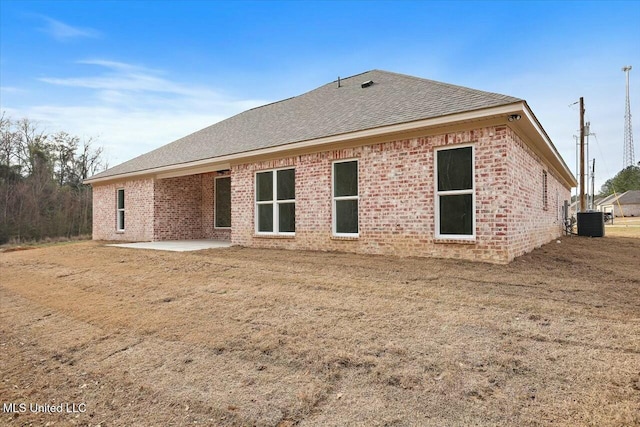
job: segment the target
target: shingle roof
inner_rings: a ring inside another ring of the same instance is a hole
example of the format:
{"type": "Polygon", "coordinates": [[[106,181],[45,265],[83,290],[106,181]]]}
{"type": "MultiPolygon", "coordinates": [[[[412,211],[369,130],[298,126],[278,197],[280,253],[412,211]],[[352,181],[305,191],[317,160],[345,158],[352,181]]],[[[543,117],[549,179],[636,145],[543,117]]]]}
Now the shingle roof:
{"type": "Polygon", "coordinates": [[[616,195],[612,195],[608,197],[600,204],[612,205],[610,204],[617,205],[618,203],[621,205],[640,204],[640,190],[629,190],[621,194],[616,195]]]}
{"type": "Polygon", "coordinates": [[[612,195],[607,196],[599,201],[597,204],[600,205],[607,205],[611,203],[617,197],[619,197],[615,194],[610,194],[612,195]]]}
{"type": "Polygon", "coordinates": [[[352,132],[509,104],[522,101],[517,98],[380,70],[374,70],[340,80],[340,88],[335,81],[301,95],[248,110],[95,175],[90,179],[101,178],[212,158],[352,132]],[[362,83],[371,80],[375,83],[367,88],[360,87],[362,83]]]}
{"type": "Polygon", "coordinates": [[[629,190],[622,195],[621,195],[619,199],[618,200],[621,204],[625,205],[632,204],[640,204],[640,190],[629,190]]]}

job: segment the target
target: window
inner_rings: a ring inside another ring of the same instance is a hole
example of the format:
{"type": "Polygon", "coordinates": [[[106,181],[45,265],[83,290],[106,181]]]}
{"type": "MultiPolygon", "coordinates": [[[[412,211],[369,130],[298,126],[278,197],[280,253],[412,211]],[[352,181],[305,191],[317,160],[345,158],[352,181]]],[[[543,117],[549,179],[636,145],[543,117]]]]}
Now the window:
{"type": "Polygon", "coordinates": [[[124,189],[117,189],[117,231],[124,231],[125,227],[125,196],[124,189]]]}
{"type": "Polygon", "coordinates": [[[474,167],[474,150],[473,145],[453,148],[444,148],[436,150],[436,199],[436,237],[443,238],[469,239],[475,236],[475,214],[474,167]]]}
{"type": "Polygon", "coordinates": [[[359,232],[358,215],[358,205],[359,201],[358,184],[358,161],[356,160],[333,162],[333,235],[338,236],[357,237],[359,232]]]}
{"type": "Polygon", "coordinates": [[[214,222],[215,228],[231,228],[231,198],[230,177],[215,177],[215,205],[214,214],[215,220],[214,222]]]}
{"type": "Polygon", "coordinates": [[[543,206],[543,210],[548,210],[548,186],[547,175],[547,171],[543,171],[542,180],[542,186],[543,206]]]}
{"type": "Polygon", "coordinates": [[[262,234],[278,234],[293,235],[295,232],[295,169],[281,169],[256,173],[256,232],[262,234]]]}

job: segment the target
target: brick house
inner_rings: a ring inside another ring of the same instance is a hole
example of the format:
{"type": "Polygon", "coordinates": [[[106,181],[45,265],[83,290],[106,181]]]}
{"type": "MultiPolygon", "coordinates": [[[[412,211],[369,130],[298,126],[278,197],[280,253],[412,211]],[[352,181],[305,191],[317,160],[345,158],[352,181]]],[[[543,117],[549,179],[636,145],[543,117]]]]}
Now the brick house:
{"type": "Polygon", "coordinates": [[[333,82],[301,95],[243,112],[87,179],[93,187],[93,239],[104,240],[149,241],[183,239],[220,239],[251,247],[320,250],[469,259],[505,263],[559,236],[562,231],[561,209],[576,181],[525,100],[379,70],[375,70],[333,82]]]}

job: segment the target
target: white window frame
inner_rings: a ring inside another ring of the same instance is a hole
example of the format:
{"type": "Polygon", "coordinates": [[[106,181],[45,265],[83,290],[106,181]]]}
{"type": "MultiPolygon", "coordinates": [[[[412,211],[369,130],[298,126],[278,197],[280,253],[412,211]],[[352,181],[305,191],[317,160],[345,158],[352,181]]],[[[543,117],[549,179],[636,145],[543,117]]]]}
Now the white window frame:
{"type": "Polygon", "coordinates": [[[476,239],[476,185],[475,148],[475,144],[461,144],[455,145],[438,147],[434,149],[434,188],[435,216],[435,239],[461,240],[466,240],[471,241],[476,239]],[[471,147],[472,151],[471,155],[472,157],[472,189],[458,190],[438,191],[438,166],[437,162],[438,156],[438,152],[442,151],[462,148],[471,147]],[[472,194],[472,234],[468,235],[440,234],[440,196],[459,195],[464,195],[467,194],[472,194]]]}
{"type": "Polygon", "coordinates": [[[232,226],[226,227],[219,227],[215,224],[217,224],[217,210],[218,212],[217,205],[217,180],[220,179],[228,178],[230,183],[231,183],[231,178],[230,174],[225,176],[218,176],[214,177],[214,201],[213,199],[214,207],[214,229],[225,230],[230,230],[232,226]]]}
{"type": "Polygon", "coordinates": [[[344,159],[333,161],[331,167],[331,185],[332,207],[332,235],[335,237],[359,237],[360,225],[360,205],[359,200],[360,188],[359,184],[360,178],[360,171],[359,167],[360,163],[358,158],[351,158],[349,159],[344,159]],[[335,164],[352,162],[355,161],[357,166],[357,196],[335,196],[335,164]],[[358,233],[337,233],[336,202],[342,200],[354,200],[358,201],[358,233]]]}
{"type": "MultiPolygon", "coordinates": [[[[256,235],[266,235],[295,236],[295,232],[279,232],[279,205],[291,203],[296,204],[296,199],[278,200],[277,197],[277,172],[284,170],[294,170],[294,192],[296,187],[296,180],[295,167],[288,166],[279,168],[256,171],[254,177],[254,229],[256,235]],[[272,187],[273,192],[271,201],[258,201],[257,174],[271,172],[273,180],[272,187]],[[273,205],[273,231],[271,232],[259,231],[259,217],[258,206],[268,204],[273,205]]],[[[295,226],[295,219],[294,221],[294,228],[295,226]]]]}
{"type": "Polygon", "coordinates": [[[123,221],[125,224],[121,224],[121,217],[120,213],[122,212],[123,215],[126,219],[126,208],[125,210],[126,205],[125,200],[126,194],[124,188],[117,188],[116,191],[116,232],[124,232],[126,221],[123,221]],[[125,207],[121,208],[119,206],[119,193],[122,191],[123,197],[123,203],[125,207]]]}

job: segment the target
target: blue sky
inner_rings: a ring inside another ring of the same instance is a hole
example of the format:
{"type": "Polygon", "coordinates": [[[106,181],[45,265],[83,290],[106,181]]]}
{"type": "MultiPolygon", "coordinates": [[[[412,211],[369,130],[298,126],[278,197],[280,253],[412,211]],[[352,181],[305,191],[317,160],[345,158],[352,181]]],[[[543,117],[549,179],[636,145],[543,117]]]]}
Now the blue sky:
{"type": "Polygon", "coordinates": [[[572,170],[575,164],[574,135],[578,133],[578,107],[570,105],[584,95],[588,119],[597,138],[592,138],[591,154],[597,161],[596,187],[621,169],[624,116],[624,65],[631,65],[631,94],[636,160],[640,160],[640,2],[270,2],[150,1],[34,1],[0,0],[0,108],[13,118],[30,117],[50,131],[64,130],[85,137],[97,137],[112,166],[251,107],[297,95],[338,78],[377,68],[525,98],[572,170]]]}

